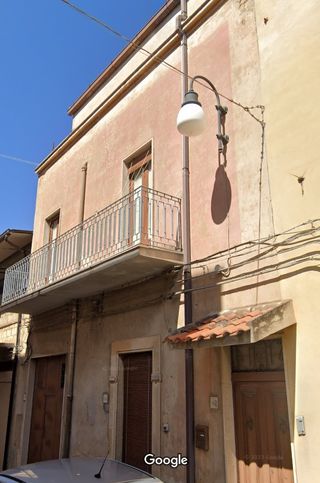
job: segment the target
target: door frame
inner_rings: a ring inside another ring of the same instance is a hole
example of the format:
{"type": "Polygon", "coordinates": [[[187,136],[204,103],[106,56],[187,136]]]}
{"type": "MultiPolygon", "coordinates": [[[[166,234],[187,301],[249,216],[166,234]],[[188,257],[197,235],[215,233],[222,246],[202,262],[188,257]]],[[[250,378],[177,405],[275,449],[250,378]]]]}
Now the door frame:
{"type": "MultiPolygon", "coordinates": [[[[160,412],[161,392],[160,351],[161,353],[160,336],[138,338],[112,342],[111,350],[111,366],[109,379],[110,401],[109,434],[109,457],[116,459],[121,459],[122,455],[123,403],[123,385],[121,369],[122,365],[121,356],[123,354],[141,352],[152,352],[152,373],[151,377],[152,383],[152,425],[151,452],[157,455],[160,455],[160,442],[161,416],[160,412]]],[[[160,473],[160,467],[154,466],[151,473],[157,477],[160,473]]]]}
{"type": "MultiPolygon", "coordinates": [[[[223,437],[224,441],[225,467],[226,483],[238,483],[238,475],[236,451],[235,421],[234,414],[233,383],[232,378],[237,373],[232,373],[231,360],[231,346],[225,346],[220,348],[221,374],[221,390],[223,413],[222,411],[224,433],[223,437]]],[[[284,329],[280,335],[271,336],[270,338],[281,338],[284,363],[284,377],[286,388],[287,403],[290,432],[290,439],[294,481],[297,481],[295,462],[294,433],[295,381],[295,358],[296,336],[296,325],[294,324],[284,329]]]]}

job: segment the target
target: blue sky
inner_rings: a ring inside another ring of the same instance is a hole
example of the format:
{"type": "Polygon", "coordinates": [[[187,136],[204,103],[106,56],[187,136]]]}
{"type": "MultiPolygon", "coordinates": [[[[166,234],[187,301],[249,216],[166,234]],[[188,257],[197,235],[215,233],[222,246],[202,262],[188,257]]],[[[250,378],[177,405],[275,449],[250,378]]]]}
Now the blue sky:
{"type": "MultiPolygon", "coordinates": [[[[3,155],[23,159],[37,164],[70,132],[71,120],[67,113],[67,109],[73,102],[127,44],[100,26],[79,14],[59,0],[0,0],[0,176],[0,234],[8,228],[25,229],[32,229],[36,193],[37,177],[34,171],[34,165],[3,157],[3,155]]],[[[77,5],[110,25],[131,39],[165,2],[165,0],[71,0],[77,5]]]]}

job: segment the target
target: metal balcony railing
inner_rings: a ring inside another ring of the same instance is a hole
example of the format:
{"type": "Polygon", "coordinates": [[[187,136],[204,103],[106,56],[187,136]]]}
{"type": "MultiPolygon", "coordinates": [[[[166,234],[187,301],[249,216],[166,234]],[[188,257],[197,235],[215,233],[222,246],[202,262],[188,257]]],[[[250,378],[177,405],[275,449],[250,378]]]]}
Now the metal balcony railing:
{"type": "Polygon", "coordinates": [[[115,256],[123,253],[139,245],[165,249],[173,251],[181,251],[181,199],[150,189],[140,187],[102,210],[63,234],[53,241],[13,265],[6,270],[3,291],[2,304],[6,304],[38,290],[115,256]]]}

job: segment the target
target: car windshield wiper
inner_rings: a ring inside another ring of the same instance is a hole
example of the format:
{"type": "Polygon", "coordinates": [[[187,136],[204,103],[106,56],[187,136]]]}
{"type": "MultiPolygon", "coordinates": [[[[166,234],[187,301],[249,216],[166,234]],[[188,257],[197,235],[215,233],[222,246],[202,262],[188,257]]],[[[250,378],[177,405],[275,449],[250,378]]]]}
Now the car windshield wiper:
{"type": "Polygon", "coordinates": [[[10,480],[20,483],[25,483],[25,481],[13,476],[5,474],[1,474],[0,472],[0,477],[4,477],[10,480]]]}

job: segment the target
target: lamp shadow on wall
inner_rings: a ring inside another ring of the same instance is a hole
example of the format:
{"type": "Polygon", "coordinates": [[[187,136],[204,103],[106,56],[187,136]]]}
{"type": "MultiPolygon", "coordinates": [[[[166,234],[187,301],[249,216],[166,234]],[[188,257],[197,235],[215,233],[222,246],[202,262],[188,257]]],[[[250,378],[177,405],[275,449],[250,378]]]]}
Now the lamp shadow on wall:
{"type": "Polygon", "coordinates": [[[225,165],[220,164],[217,169],[215,175],[215,179],[211,201],[211,214],[213,222],[217,225],[223,223],[227,216],[229,212],[231,205],[232,195],[231,184],[225,169],[225,165]]]}

